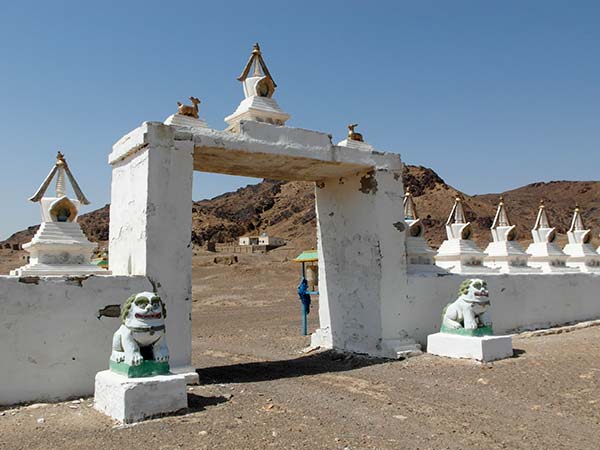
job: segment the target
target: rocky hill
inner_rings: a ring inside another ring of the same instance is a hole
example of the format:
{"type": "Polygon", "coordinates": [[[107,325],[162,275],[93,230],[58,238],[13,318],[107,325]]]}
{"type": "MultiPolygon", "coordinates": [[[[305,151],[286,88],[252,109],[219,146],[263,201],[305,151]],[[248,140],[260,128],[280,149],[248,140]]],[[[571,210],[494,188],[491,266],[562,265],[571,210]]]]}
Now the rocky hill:
{"type": "MultiPolygon", "coordinates": [[[[534,222],[540,198],[545,200],[552,225],[557,227],[559,232],[564,234],[569,226],[576,200],[581,207],[586,225],[593,229],[593,234],[596,238],[600,229],[600,181],[555,181],[547,183],[535,183],[503,193],[468,196],[447,185],[433,170],[418,166],[405,166],[404,183],[413,193],[419,214],[427,227],[426,234],[432,246],[438,247],[445,237],[444,225],[452,205],[454,197],[459,194],[463,196],[467,217],[473,223],[474,239],[484,247],[490,239],[489,227],[493,220],[496,204],[500,195],[504,196],[511,220],[518,226],[519,239],[525,244],[530,241],[530,229],[534,222]]],[[[314,187],[311,183],[265,180],[211,199],[194,202],[192,210],[193,226],[192,239],[195,244],[202,245],[208,242],[230,242],[245,234],[255,234],[263,232],[290,240],[300,246],[314,246],[316,242],[314,200],[314,187]]],[[[82,215],[79,220],[86,235],[93,241],[106,241],[108,237],[109,209],[108,204],[98,210],[82,215]]],[[[0,245],[24,243],[30,240],[38,226],[34,226],[16,233],[0,245]]]]}

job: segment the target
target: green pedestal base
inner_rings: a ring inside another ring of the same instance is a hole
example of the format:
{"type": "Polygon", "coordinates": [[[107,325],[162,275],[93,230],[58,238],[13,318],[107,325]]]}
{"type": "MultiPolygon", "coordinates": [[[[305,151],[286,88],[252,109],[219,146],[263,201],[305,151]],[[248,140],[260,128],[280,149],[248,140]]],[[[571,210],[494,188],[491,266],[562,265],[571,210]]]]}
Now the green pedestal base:
{"type": "Polygon", "coordinates": [[[489,336],[493,335],[493,331],[491,326],[487,326],[481,327],[474,329],[466,329],[462,328],[454,329],[446,327],[447,326],[442,325],[440,331],[440,332],[444,333],[455,334],[465,336],[475,336],[473,337],[489,336]]]}
{"type": "Polygon", "coordinates": [[[150,360],[144,360],[139,366],[133,366],[123,363],[118,363],[110,359],[109,366],[110,370],[116,373],[124,375],[129,378],[148,377],[159,375],[166,375],[170,373],[169,362],[158,362],[150,360]]]}

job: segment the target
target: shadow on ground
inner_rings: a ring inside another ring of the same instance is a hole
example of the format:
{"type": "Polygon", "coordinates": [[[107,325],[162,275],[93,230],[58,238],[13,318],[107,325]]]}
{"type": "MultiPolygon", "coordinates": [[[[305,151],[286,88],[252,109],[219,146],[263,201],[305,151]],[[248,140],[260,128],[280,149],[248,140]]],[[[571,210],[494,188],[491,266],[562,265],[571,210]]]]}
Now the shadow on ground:
{"type": "Polygon", "coordinates": [[[224,403],[228,401],[228,399],[222,396],[206,397],[191,393],[187,393],[188,403],[188,407],[184,414],[192,412],[196,412],[203,411],[207,407],[211,406],[215,406],[219,404],[224,403]]]}
{"type": "Polygon", "coordinates": [[[201,384],[232,383],[240,383],[266,381],[332,372],[342,372],[392,361],[387,359],[373,358],[358,355],[342,354],[331,351],[326,351],[315,354],[287,360],[244,363],[210,367],[197,369],[201,384]]]}

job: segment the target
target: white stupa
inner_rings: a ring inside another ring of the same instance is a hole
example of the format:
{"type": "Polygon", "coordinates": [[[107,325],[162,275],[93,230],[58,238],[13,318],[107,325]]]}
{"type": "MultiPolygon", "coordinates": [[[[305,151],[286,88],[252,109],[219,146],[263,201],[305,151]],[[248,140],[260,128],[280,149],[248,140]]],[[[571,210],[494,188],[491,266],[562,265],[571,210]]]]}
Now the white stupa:
{"type": "Polygon", "coordinates": [[[242,82],[245,99],[240,103],[235,112],[224,119],[228,126],[227,130],[236,132],[239,131],[239,122],[243,120],[249,120],[267,123],[282,126],[291,116],[280,109],[278,104],[272,97],[277,86],[272,78],[261,53],[259,43],[255,43],[250,58],[238,80],[242,82]]]}
{"type": "Polygon", "coordinates": [[[472,233],[470,222],[467,222],[465,216],[461,198],[456,196],[455,202],[446,224],[447,239],[441,245],[435,258],[436,264],[441,267],[451,272],[463,274],[492,272],[498,270],[482,266],[485,255],[470,238],[472,233]]]}
{"type": "Polygon", "coordinates": [[[100,274],[108,274],[108,271],[90,263],[92,252],[98,246],[87,240],[76,220],[81,204],[85,205],[89,204],[72,174],[62,153],[58,152],[56,163],[34,196],[29,199],[33,202],[39,202],[41,207],[42,221],[40,227],[30,242],[23,245],[23,249],[30,253],[30,259],[28,264],[12,271],[10,275],[23,276],[58,276],[100,274]],[[54,197],[48,197],[44,196],[52,180],[56,175],[56,192],[54,197]],[[66,191],[66,178],[67,176],[78,200],[68,198],[66,191]]]}
{"type": "Polygon", "coordinates": [[[499,268],[501,273],[508,273],[541,272],[541,268],[534,268],[527,265],[528,255],[516,240],[517,236],[516,226],[511,224],[503,198],[501,196],[498,206],[496,214],[491,227],[491,232],[493,240],[487,247],[485,251],[487,255],[484,260],[485,265],[494,268],[499,268]]]}
{"type": "Polygon", "coordinates": [[[424,238],[424,226],[421,220],[418,216],[416,207],[412,195],[407,188],[403,202],[405,221],[408,227],[408,232],[406,237],[407,262],[410,271],[429,271],[438,268],[434,265],[436,252],[430,247],[424,238]]]}
{"type": "Polygon", "coordinates": [[[593,247],[590,243],[591,237],[591,229],[585,229],[578,204],[575,209],[571,225],[567,233],[568,243],[563,249],[564,253],[568,255],[567,266],[577,268],[583,272],[587,272],[600,273],[600,255],[593,247]]]}
{"type": "Polygon", "coordinates": [[[576,269],[566,267],[566,261],[568,257],[554,242],[556,237],[556,229],[550,225],[544,203],[541,200],[536,221],[532,230],[533,243],[529,245],[526,251],[530,256],[528,261],[530,266],[541,268],[543,272],[549,273],[576,272],[576,269]]]}

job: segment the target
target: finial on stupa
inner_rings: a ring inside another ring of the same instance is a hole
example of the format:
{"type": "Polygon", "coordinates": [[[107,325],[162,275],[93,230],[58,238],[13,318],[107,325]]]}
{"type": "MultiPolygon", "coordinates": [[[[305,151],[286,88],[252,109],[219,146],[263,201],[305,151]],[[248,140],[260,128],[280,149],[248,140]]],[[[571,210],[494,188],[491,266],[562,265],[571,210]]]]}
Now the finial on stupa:
{"type": "Polygon", "coordinates": [[[55,175],[57,176],[56,185],[56,197],[62,197],[66,196],[66,184],[65,175],[68,177],[74,192],[78,200],[81,204],[86,205],[90,203],[81,190],[70,169],[63,153],[59,150],[56,157],[56,162],[50,172],[36,192],[29,200],[33,202],[39,202],[45,194],[55,175]]]}
{"type": "Polygon", "coordinates": [[[582,217],[580,212],[580,208],[578,204],[576,204],[576,206],[574,210],[574,214],[571,223],[571,225],[568,231],[570,232],[579,231],[585,230],[585,228],[582,217]]]}
{"type": "Polygon", "coordinates": [[[504,202],[504,197],[500,196],[498,206],[495,217],[492,224],[491,229],[495,229],[499,227],[507,226],[511,226],[511,223],[508,217],[504,202]]]}
{"type": "Polygon", "coordinates": [[[405,220],[418,220],[418,215],[415,203],[414,202],[410,188],[407,188],[405,194],[403,202],[405,220]]]}
{"type": "Polygon", "coordinates": [[[533,229],[536,230],[544,228],[548,229],[551,228],[546,211],[545,206],[544,200],[542,199],[539,206],[538,213],[533,229]]]}
{"type": "Polygon", "coordinates": [[[461,197],[457,195],[455,199],[455,202],[448,218],[446,225],[457,224],[462,224],[467,223],[466,217],[465,215],[461,197]]]}
{"type": "Polygon", "coordinates": [[[272,83],[274,88],[277,86],[272,77],[262,56],[260,49],[259,43],[257,41],[253,46],[253,50],[249,59],[243,70],[241,75],[237,79],[242,82],[243,82],[247,79],[251,69],[253,68],[253,72],[252,77],[260,77],[264,76],[269,78],[272,83]]]}

